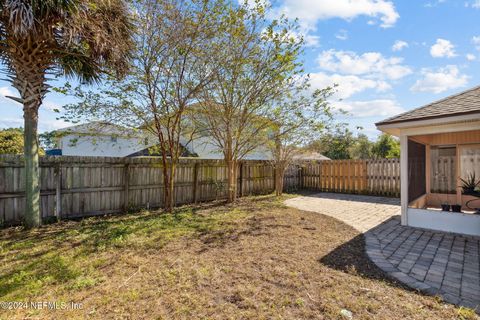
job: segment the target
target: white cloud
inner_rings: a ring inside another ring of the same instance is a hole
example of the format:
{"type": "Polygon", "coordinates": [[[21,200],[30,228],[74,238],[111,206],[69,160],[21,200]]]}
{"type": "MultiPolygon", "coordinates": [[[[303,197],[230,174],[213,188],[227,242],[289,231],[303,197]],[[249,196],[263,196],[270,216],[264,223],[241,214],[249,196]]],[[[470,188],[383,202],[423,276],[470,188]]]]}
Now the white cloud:
{"type": "Polygon", "coordinates": [[[441,3],[443,3],[447,0],[438,0],[434,2],[429,2],[425,4],[424,3],[424,7],[431,8],[436,7],[441,3]]]}
{"type": "Polygon", "coordinates": [[[365,75],[371,78],[375,78],[395,80],[402,78],[412,73],[412,70],[407,66],[402,65],[403,59],[397,57],[385,58],[381,53],[375,52],[369,52],[359,55],[354,52],[348,51],[344,51],[328,50],[321,53],[317,60],[320,67],[324,70],[332,72],[337,72],[345,74],[361,75],[365,75]]]}
{"type": "Polygon", "coordinates": [[[456,56],[455,50],[454,47],[455,47],[449,40],[441,39],[437,39],[435,44],[430,48],[430,53],[432,57],[437,58],[446,57],[451,58],[456,56]]]}
{"type": "MultiPolygon", "coordinates": [[[[15,96],[15,94],[11,87],[7,86],[3,86],[5,87],[0,87],[0,97],[1,95],[4,99],[5,97],[6,96],[15,96]]],[[[9,99],[9,100],[13,102],[13,100],[9,99]]]]}
{"type": "Polygon", "coordinates": [[[12,95],[12,89],[11,91],[10,87],[0,87],[0,93],[2,96],[11,95],[12,95]]]}
{"type": "Polygon", "coordinates": [[[371,89],[381,92],[391,89],[390,85],[386,82],[381,80],[366,79],[353,75],[327,74],[323,72],[319,72],[310,74],[310,78],[313,88],[318,89],[336,85],[338,85],[334,98],[345,99],[363,91],[371,89]]]}
{"type": "Polygon", "coordinates": [[[395,24],[399,17],[394,5],[391,1],[381,0],[324,0],[320,1],[304,0],[284,0],[280,6],[279,13],[284,13],[291,18],[298,18],[303,25],[310,29],[315,29],[315,26],[318,21],[333,18],[341,18],[347,20],[351,20],[359,16],[367,16],[381,21],[381,27],[386,28],[391,27],[395,24]]]}
{"type": "Polygon", "coordinates": [[[400,40],[396,40],[392,47],[392,51],[400,51],[409,46],[407,42],[400,40]]]}
{"type": "Polygon", "coordinates": [[[465,7],[470,7],[476,9],[480,9],[480,0],[474,0],[470,2],[465,2],[465,7]]]}
{"type": "Polygon", "coordinates": [[[362,101],[342,101],[331,103],[334,108],[345,110],[355,117],[389,117],[406,111],[395,101],[387,99],[376,99],[378,100],[362,101]]]}
{"type": "Polygon", "coordinates": [[[451,89],[454,89],[466,86],[468,82],[469,77],[466,75],[460,73],[460,71],[456,65],[449,65],[447,66],[433,71],[429,69],[422,69],[422,78],[416,81],[416,82],[411,88],[412,91],[419,92],[432,92],[437,94],[451,89]]]}
{"type": "Polygon", "coordinates": [[[296,41],[299,41],[301,37],[302,39],[303,37],[304,44],[305,46],[310,47],[318,47],[320,42],[320,37],[316,35],[306,33],[302,31],[299,32],[295,31],[290,31],[288,36],[296,41]]]}
{"type": "Polygon", "coordinates": [[[476,56],[472,54],[466,54],[466,59],[469,61],[474,61],[476,58],[476,56]]]}
{"type": "Polygon", "coordinates": [[[348,38],[348,34],[347,30],[343,29],[342,29],[338,31],[335,35],[336,38],[343,41],[343,40],[347,40],[348,38]]]}
{"type": "Polygon", "coordinates": [[[309,34],[308,33],[304,35],[304,41],[306,46],[309,47],[319,47],[320,37],[315,35],[309,34]]]}
{"type": "Polygon", "coordinates": [[[480,36],[475,36],[473,37],[472,37],[471,41],[475,46],[476,49],[480,51],[480,36]]]}

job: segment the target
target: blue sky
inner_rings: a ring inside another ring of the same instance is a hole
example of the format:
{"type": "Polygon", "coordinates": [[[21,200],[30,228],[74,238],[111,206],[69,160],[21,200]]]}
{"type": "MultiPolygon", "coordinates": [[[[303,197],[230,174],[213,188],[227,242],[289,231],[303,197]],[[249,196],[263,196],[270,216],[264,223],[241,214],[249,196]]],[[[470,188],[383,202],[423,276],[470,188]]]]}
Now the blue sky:
{"type": "MultiPolygon", "coordinates": [[[[321,88],[335,83],[339,85],[338,91],[331,101],[333,106],[347,110],[351,115],[346,119],[352,127],[362,126],[366,134],[373,138],[377,135],[374,123],[385,118],[480,84],[480,0],[418,0],[412,1],[358,0],[272,0],[274,15],[284,13],[291,18],[297,17],[301,25],[301,31],[307,41],[305,55],[306,71],[310,73],[314,87],[321,88]]],[[[17,95],[8,83],[0,81],[0,128],[22,126],[22,111],[19,105],[4,98],[3,95],[17,95]]],[[[68,102],[67,98],[57,94],[49,93],[41,109],[39,124],[40,131],[57,129],[69,125],[55,118],[59,115],[52,111],[68,102]]]]}

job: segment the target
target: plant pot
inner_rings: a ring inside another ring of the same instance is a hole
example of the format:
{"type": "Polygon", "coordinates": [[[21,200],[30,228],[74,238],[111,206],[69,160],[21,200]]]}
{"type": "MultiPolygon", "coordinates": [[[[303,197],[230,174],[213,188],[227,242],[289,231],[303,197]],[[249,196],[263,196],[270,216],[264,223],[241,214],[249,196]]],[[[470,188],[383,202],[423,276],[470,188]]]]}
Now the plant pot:
{"type": "Polygon", "coordinates": [[[451,206],[452,212],[462,212],[461,209],[461,205],[460,205],[456,204],[458,205],[453,205],[451,206]]]}
{"type": "Polygon", "coordinates": [[[441,205],[442,211],[450,211],[450,205],[448,204],[443,204],[441,205]]]}

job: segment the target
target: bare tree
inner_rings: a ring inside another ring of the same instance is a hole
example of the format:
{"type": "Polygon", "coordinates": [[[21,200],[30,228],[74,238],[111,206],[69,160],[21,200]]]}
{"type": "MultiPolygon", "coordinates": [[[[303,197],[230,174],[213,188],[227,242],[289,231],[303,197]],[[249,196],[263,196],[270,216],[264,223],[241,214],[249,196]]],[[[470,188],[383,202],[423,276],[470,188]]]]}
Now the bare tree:
{"type": "Polygon", "coordinates": [[[284,94],[273,109],[269,116],[271,123],[268,133],[267,145],[273,156],[272,162],[275,169],[275,194],[280,196],[283,192],[283,187],[285,171],[292,164],[295,155],[301,155],[301,147],[310,141],[317,139],[326,128],[327,130],[334,114],[326,99],[333,93],[333,88],[329,87],[322,89],[318,89],[311,92],[308,77],[294,82],[284,87],[284,94]]]}
{"type": "Polygon", "coordinates": [[[239,161],[265,142],[260,139],[270,123],[268,116],[272,109],[273,102],[284,93],[281,89],[284,83],[302,73],[301,64],[298,59],[302,49],[302,40],[292,36],[296,30],[296,24],[284,19],[269,21],[267,17],[268,7],[257,2],[254,6],[247,5],[231,6],[225,22],[221,26],[222,36],[220,49],[216,54],[216,59],[222,62],[213,82],[208,86],[204,87],[195,121],[197,127],[207,132],[215,145],[223,154],[228,170],[228,202],[235,201],[237,194],[236,179],[239,161]]]}
{"type": "MultiPolygon", "coordinates": [[[[184,116],[203,88],[211,82],[216,71],[216,63],[213,52],[218,49],[216,38],[218,34],[219,18],[227,6],[222,0],[141,0],[136,3],[136,47],[132,66],[126,78],[121,81],[111,81],[100,91],[90,91],[86,92],[81,89],[76,90],[75,95],[81,99],[81,103],[67,106],[68,117],[78,119],[95,118],[128,127],[149,132],[157,138],[163,169],[164,197],[164,209],[168,212],[172,211],[174,204],[174,191],[175,169],[186,142],[182,143],[182,137],[187,134],[185,128],[186,123],[184,116]]],[[[187,133],[192,134],[191,127],[187,133]]]]}

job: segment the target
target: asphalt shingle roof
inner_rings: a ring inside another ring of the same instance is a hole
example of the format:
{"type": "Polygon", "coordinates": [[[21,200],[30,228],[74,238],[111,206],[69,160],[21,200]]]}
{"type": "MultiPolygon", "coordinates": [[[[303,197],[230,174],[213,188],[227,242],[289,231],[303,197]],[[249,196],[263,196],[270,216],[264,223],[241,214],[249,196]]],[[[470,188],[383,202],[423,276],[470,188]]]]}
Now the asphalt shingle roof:
{"type": "Polygon", "coordinates": [[[376,125],[381,125],[397,123],[409,121],[433,119],[467,114],[480,113],[480,86],[478,86],[462,92],[461,92],[412,110],[376,123],[376,125]]]}

